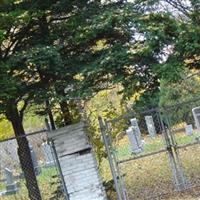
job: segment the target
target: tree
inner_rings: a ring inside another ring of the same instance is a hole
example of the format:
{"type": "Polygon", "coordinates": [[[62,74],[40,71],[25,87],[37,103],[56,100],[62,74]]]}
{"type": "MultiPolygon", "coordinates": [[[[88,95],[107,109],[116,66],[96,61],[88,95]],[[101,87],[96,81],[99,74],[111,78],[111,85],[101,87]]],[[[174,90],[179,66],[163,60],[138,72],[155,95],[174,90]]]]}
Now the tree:
{"type": "Polygon", "coordinates": [[[22,53],[17,54],[17,53],[4,62],[1,62],[1,66],[0,83],[2,90],[0,94],[1,112],[5,114],[12,124],[13,129],[15,134],[18,145],[18,153],[22,169],[24,173],[29,194],[29,199],[41,199],[41,198],[35,175],[30,152],[28,142],[25,136],[25,133],[22,121],[23,121],[24,112],[28,105],[31,101],[35,100],[35,102],[39,101],[43,101],[46,97],[45,93],[49,91],[46,89],[50,87],[51,79],[44,80],[46,76],[40,79],[40,73],[34,69],[37,68],[33,65],[36,65],[40,72],[45,69],[46,65],[50,68],[56,64],[58,65],[58,58],[56,54],[47,48],[43,53],[43,57],[41,58],[37,55],[36,57],[34,56],[38,49],[33,49],[28,52],[25,51],[22,53]],[[37,57],[37,60],[32,59],[37,57]]]}
{"type": "Polygon", "coordinates": [[[186,70],[185,74],[182,74],[182,77],[185,77],[177,83],[170,83],[166,80],[161,80],[160,89],[159,102],[159,106],[163,109],[165,114],[170,118],[171,126],[176,125],[178,125],[182,123],[193,123],[192,108],[196,106],[196,101],[191,102],[191,99],[197,99],[199,98],[200,90],[200,83],[199,78],[197,73],[194,77],[194,73],[195,74],[193,71],[193,75],[187,75],[190,73],[189,70],[186,70]],[[188,101],[189,103],[182,104],[183,102],[187,102],[188,101]],[[177,106],[172,106],[175,105],[177,106]]]}
{"type": "MultiPolygon", "coordinates": [[[[130,96],[134,93],[138,92],[141,94],[137,106],[142,106],[147,103],[147,108],[158,106],[159,100],[160,80],[165,80],[169,82],[177,82],[181,80],[185,69],[199,69],[200,58],[199,51],[200,44],[199,35],[200,31],[199,20],[199,16],[200,8],[199,1],[194,0],[186,1],[173,0],[165,1],[159,0],[155,1],[139,0],[135,0],[131,8],[126,10],[126,14],[127,18],[123,18],[124,30],[126,34],[127,38],[121,38],[116,42],[108,45],[106,40],[104,46],[100,49],[90,51],[87,59],[91,61],[85,64],[82,73],[85,78],[85,91],[89,90],[94,92],[100,88],[95,85],[102,85],[106,82],[108,86],[120,82],[124,86],[123,91],[125,96],[130,96]],[[126,43],[122,43],[125,39],[126,43]],[[129,17],[132,19],[127,19],[129,17]]],[[[116,10],[110,19],[114,21],[119,15],[116,10]]],[[[114,23],[118,29],[122,28],[114,23]]]]}
{"type": "MultiPolygon", "coordinates": [[[[89,126],[89,137],[94,147],[96,154],[99,166],[101,166],[102,159],[106,157],[104,146],[101,139],[101,134],[99,128],[98,116],[102,116],[103,118],[108,120],[116,117],[120,115],[124,114],[125,110],[124,106],[121,102],[122,98],[122,95],[117,94],[118,88],[116,87],[109,90],[103,90],[97,94],[92,98],[88,101],[85,102],[85,108],[89,126]]],[[[115,123],[115,129],[110,133],[113,138],[115,138],[118,134],[122,132],[124,127],[124,125],[121,120],[120,123],[115,123]]]]}
{"type": "MultiPolygon", "coordinates": [[[[109,46],[110,52],[108,49],[101,53],[104,58],[105,64],[114,64],[117,54],[121,58],[129,58],[128,48],[126,44],[131,38],[129,23],[132,19],[130,4],[125,3],[122,1],[111,2],[91,1],[71,1],[67,0],[59,1],[37,1],[13,1],[0,6],[0,84],[1,88],[0,99],[0,112],[6,115],[12,124],[18,145],[18,153],[20,161],[25,177],[30,200],[40,200],[41,197],[34,172],[28,142],[26,138],[23,123],[24,113],[28,105],[35,104],[42,104],[46,102],[46,112],[51,114],[49,107],[55,103],[60,103],[63,114],[67,112],[67,104],[63,104],[69,97],[69,92],[66,94],[64,90],[68,85],[72,85],[74,93],[80,89],[79,84],[85,76],[81,74],[82,70],[87,66],[93,67],[95,63],[99,63],[101,58],[96,51],[93,53],[97,43],[104,40],[106,41],[106,46],[109,46]],[[105,57],[113,56],[114,60],[105,61],[105,57]]],[[[99,71],[95,71],[95,78],[99,71]]],[[[119,59],[118,67],[121,61],[119,59]]]]}
{"type": "MultiPolygon", "coordinates": [[[[199,18],[200,6],[199,1],[194,0],[186,1],[172,0],[168,1],[162,1],[160,0],[153,3],[157,11],[153,10],[149,13],[146,13],[143,22],[143,32],[145,33],[145,37],[148,38],[151,43],[157,46],[157,51],[156,56],[161,59],[159,64],[152,67],[159,77],[167,80],[176,82],[182,79],[181,74],[183,74],[186,69],[199,69],[199,49],[200,45],[199,34],[200,33],[199,18]]],[[[140,2],[146,3],[148,1],[142,0],[140,2]]]]}

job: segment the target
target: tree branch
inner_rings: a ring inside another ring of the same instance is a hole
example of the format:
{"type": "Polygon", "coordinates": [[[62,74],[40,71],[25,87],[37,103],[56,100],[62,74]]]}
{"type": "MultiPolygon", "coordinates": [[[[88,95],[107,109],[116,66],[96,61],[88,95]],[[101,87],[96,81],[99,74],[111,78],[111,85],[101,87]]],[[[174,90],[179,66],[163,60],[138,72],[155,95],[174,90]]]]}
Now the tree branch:
{"type": "Polygon", "coordinates": [[[191,17],[189,13],[189,11],[190,11],[188,7],[185,7],[179,0],[173,1],[175,0],[166,0],[167,3],[178,10],[178,11],[182,13],[189,18],[191,17]]]}
{"type": "Polygon", "coordinates": [[[23,98],[24,104],[22,108],[19,112],[19,113],[21,120],[23,120],[24,112],[25,111],[27,107],[29,102],[33,96],[33,93],[29,94],[29,96],[25,99],[24,100],[23,98]]]}

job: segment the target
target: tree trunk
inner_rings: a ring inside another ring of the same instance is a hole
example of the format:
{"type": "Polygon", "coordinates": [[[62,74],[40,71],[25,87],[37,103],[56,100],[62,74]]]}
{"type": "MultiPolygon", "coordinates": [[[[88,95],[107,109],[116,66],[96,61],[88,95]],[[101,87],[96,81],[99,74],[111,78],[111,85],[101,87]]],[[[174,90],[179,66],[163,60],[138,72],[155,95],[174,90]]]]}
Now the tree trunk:
{"type": "Polygon", "coordinates": [[[63,118],[65,125],[69,125],[72,124],[71,115],[69,110],[69,106],[67,102],[65,101],[63,101],[59,103],[60,105],[61,110],[63,118]]]}
{"type": "Polygon", "coordinates": [[[49,117],[51,128],[53,130],[55,130],[56,129],[54,120],[52,111],[51,110],[49,100],[47,100],[45,101],[46,105],[47,111],[49,117]]]}
{"type": "MultiPolygon", "coordinates": [[[[69,105],[66,100],[61,100],[59,103],[62,115],[63,121],[64,119],[64,124],[67,125],[71,125],[72,123],[72,119],[69,108],[69,105]]],[[[56,88],[55,86],[55,90],[58,95],[64,97],[66,95],[64,91],[64,88],[56,88]]]]}
{"type": "Polygon", "coordinates": [[[32,200],[42,200],[41,196],[36,177],[32,160],[28,141],[26,137],[21,118],[16,105],[10,105],[7,114],[9,117],[10,122],[11,120],[12,125],[16,138],[18,145],[18,154],[22,170],[24,174],[28,191],[29,199],[32,200]]]}

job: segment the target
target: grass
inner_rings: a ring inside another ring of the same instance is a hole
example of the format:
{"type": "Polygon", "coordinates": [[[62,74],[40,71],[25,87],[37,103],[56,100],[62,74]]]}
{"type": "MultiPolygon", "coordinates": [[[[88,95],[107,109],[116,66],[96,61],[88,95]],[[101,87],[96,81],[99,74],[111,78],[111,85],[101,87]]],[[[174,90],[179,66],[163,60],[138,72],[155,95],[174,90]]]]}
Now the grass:
{"type": "MultiPolygon", "coordinates": [[[[155,155],[119,164],[120,172],[124,177],[124,181],[128,196],[130,200],[137,200],[150,199],[183,200],[195,200],[200,199],[200,156],[200,145],[196,145],[189,147],[178,150],[180,159],[183,166],[184,173],[189,184],[194,187],[183,192],[176,192],[174,188],[173,180],[172,175],[168,154],[165,152],[155,155]]],[[[144,137],[145,142],[144,151],[140,154],[144,154],[152,152],[157,151],[165,147],[165,144],[161,135],[160,135],[155,138],[157,139],[152,139],[148,136],[144,137]]],[[[117,154],[118,159],[122,160],[136,156],[131,153],[131,148],[127,137],[125,136],[115,146],[117,154]]],[[[191,143],[199,136],[196,132],[191,136],[188,136],[183,133],[176,133],[175,138],[178,145],[181,145],[191,143]]],[[[106,160],[104,160],[102,168],[102,174],[105,181],[111,179],[111,175],[108,169],[108,164],[106,160]]],[[[112,192],[110,195],[112,200],[116,200],[116,196],[112,192]]]]}
{"type": "MultiPolygon", "coordinates": [[[[41,172],[37,177],[39,187],[41,191],[41,195],[44,200],[48,200],[52,198],[53,194],[53,192],[55,192],[58,186],[57,181],[58,181],[56,167],[44,168],[45,167],[41,168],[41,172]]],[[[25,185],[25,181],[26,180],[22,179],[20,181],[20,189],[18,193],[14,195],[9,195],[0,197],[1,200],[28,200],[28,193],[27,189],[25,185]]],[[[5,190],[5,184],[1,183],[0,186],[0,191],[5,190]]],[[[59,200],[63,200],[63,198],[58,196],[54,199],[59,200]]]]}
{"type": "MultiPolygon", "coordinates": [[[[158,151],[162,149],[166,148],[165,142],[163,137],[162,135],[158,135],[155,139],[153,139],[148,136],[143,137],[145,143],[143,152],[139,154],[140,155],[141,155],[153,152],[158,151]]],[[[117,143],[115,147],[118,159],[121,160],[122,160],[134,157],[138,155],[132,154],[131,147],[127,136],[126,136],[122,139],[121,139],[119,143],[117,143]]],[[[199,135],[196,131],[192,134],[194,135],[188,136],[182,132],[183,133],[178,133],[174,135],[175,137],[175,139],[178,145],[182,145],[194,142],[195,140],[199,135]]]]}
{"type": "Polygon", "coordinates": [[[189,136],[188,136],[183,133],[175,134],[175,139],[178,145],[187,144],[192,142],[196,140],[195,139],[199,137],[200,136],[198,132],[194,132],[193,135],[189,136]]]}
{"type": "MultiPolygon", "coordinates": [[[[155,200],[159,199],[174,200],[195,200],[199,199],[200,187],[193,188],[182,193],[174,191],[171,169],[169,163],[168,153],[161,153],[159,154],[124,163],[119,165],[121,174],[124,176],[124,180],[128,196],[130,200],[142,200],[148,198],[155,200]],[[154,196],[160,196],[157,198],[154,196]]],[[[200,186],[200,145],[194,145],[196,146],[189,147],[179,150],[179,155],[182,162],[185,175],[187,178],[188,182],[195,186],[200,186]]],[[[42,196],[44,200],[49,200],[57,187],[57,184],[53,185],[50,183],[57,181],[53,178],[57,173],[55,168],[42,168],[42,173],[37,177],[42,196]]],[[[147,136],[144,137],[145,143],[143,154],[157,151],[165,147],[165,143],[161,135],[158,135],[154,140],[147,136]]],[[[126,136],[116,144],[118,159],[123,160],[134,156],[131,152],[130,144],[126,136]]],[[[27,190],[25,186],[25,180],[20,180],[20,191],[15,195],[0,197],[1,200],[27,200],[28,198],[27,190]]],[[[193,142],[198,135],[196,132],[192,136],[188,136],[183,133],[177,133],[175,136],[176,140],[179,145],[186,144],[193,142]]],[[[111,176],[108,162],[104,159],[101,170],[104,180],[110,180],[111,176]]],[[[116,200],[116,196],[115,192],[110,194],[112,200],[116,200]]],[[[0,191],[6,187],[1,183],[0,183],[0,191]]],[[[59,197],[55,199],[63,199],[59,197]]]]}

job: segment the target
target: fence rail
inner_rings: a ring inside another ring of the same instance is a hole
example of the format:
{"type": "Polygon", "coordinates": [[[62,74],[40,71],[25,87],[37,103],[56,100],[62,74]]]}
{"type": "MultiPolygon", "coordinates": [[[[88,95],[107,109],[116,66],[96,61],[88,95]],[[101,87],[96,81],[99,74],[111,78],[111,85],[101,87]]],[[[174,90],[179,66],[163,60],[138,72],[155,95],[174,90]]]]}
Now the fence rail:
{"type": "MultiPolygon", "coordinates": [[[[59,171],[58,164],[55,157],[56,153],[52,147],[52,143],[48,139],[47,132],[48,131],[44,129],[39,131],[29,133],[24,136],[28,141],[31,154],[32,163],[34,167],[34,171],[37,178],[37,181],[41,195],[43,200],[61,200],[65,199],[65,194],[63,190],[61,175],[59,171]]],[[[28,191],[24,175],[24,170],[29,170],[28,166],[27,164],[27,169],[22,170],[17,150],[18,148],[17,142],[15,137],[14,137],[0,141],[0,153],[1,157],[0,162],[0,199],[5,200],[10,200],[14,199],[18,200],[25,199],[29,199],[28,195],[28,191]]]]}
{"type": "Polygon", "coordinates": [[[200,147],[200,97],[194,99],[169,106],[147,110],[143,110],[138,112],[132,111],[114,119],[105,120],[99,117],[101,132],[104,139],[104,143],[107,143],[106,148],[107,153],[110,154],[109,159],[111,169],[117,191],[118,200],[149,199],[159,198],[164,195],[174,193],[174,191],[181,191],[193,188],[200,187],[200,157],[199,153],[200,147]]]}

